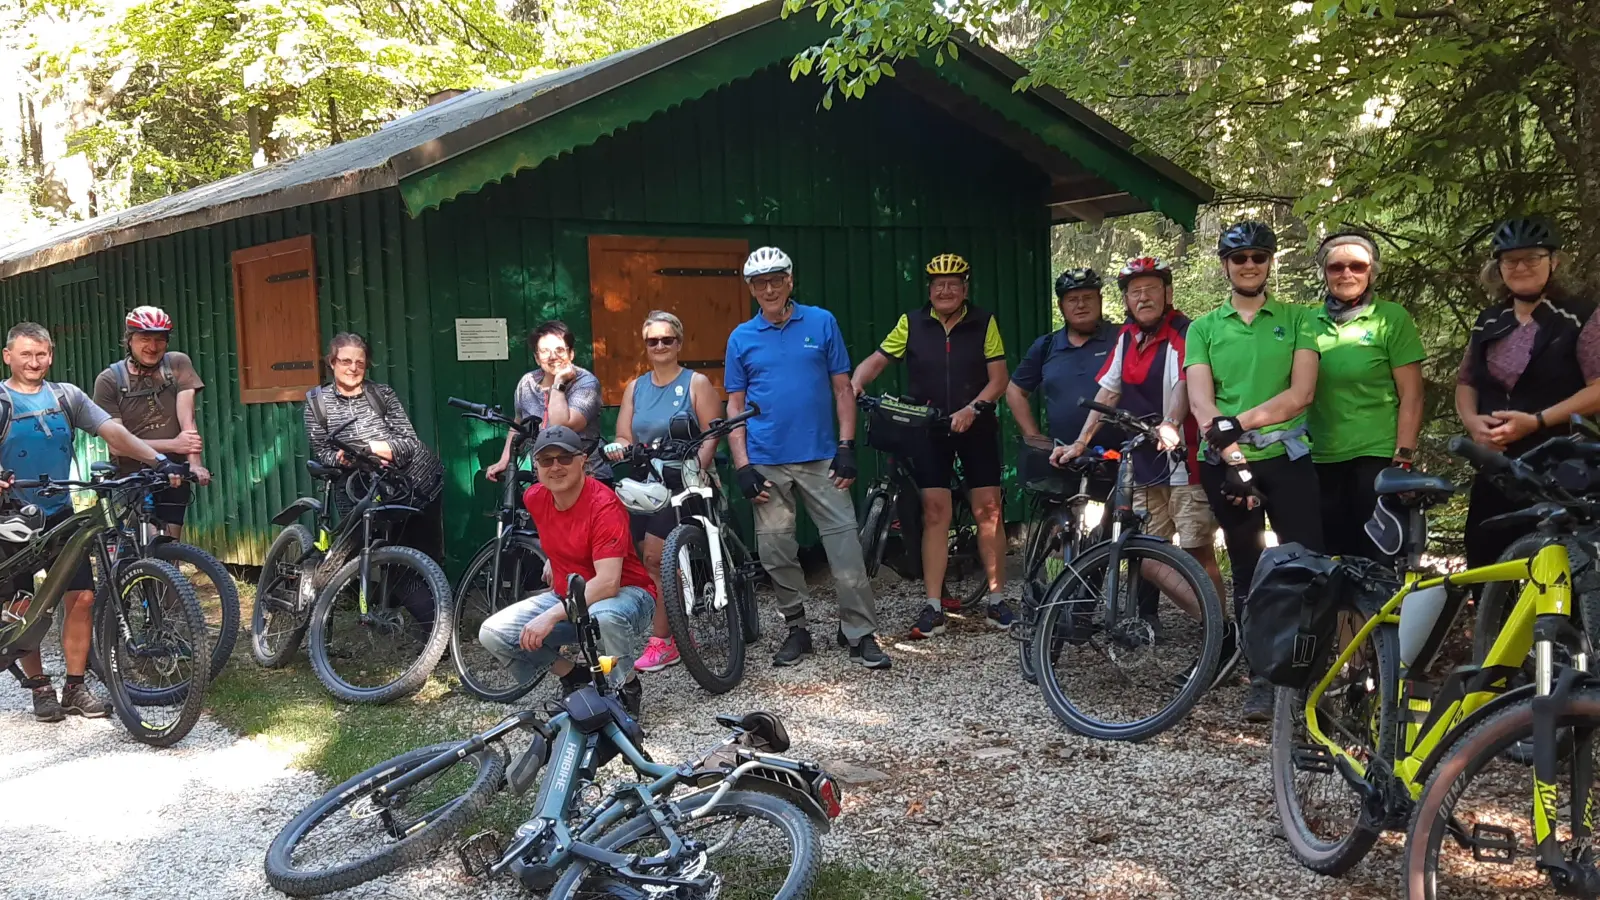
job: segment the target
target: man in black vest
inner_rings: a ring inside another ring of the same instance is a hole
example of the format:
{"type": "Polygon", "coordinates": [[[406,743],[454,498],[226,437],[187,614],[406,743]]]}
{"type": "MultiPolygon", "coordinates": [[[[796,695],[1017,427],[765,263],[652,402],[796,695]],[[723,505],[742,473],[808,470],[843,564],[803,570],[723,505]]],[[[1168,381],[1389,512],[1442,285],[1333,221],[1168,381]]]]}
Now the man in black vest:
{"type": "Polygon", "coordinates": [[[1009,629],[1015,617],[1003,601],[1005,541],[1001,515],[1001,457],[998,419],[993,409],[1009,380],[999,328],[992,314],[968,303],[970,265],[956,254],[939,254],[928,263],[929,304],[902,316],[878,349],[857,367],[851,382],[859,396],[893,361],[907,362],[907,391],[911,401],[935,407],[949,417],[948,429],[935,428],[923,453],[912,461],[923,509],[922,561],[927,601],[909,635],[913,640],[932,637],[945,631],[945,609],[960,602],[943,596],[952,508],[951,483],[956,459],[960,457],[964,481],[978,528],[978,542],[988,581],[986,621],[995,628],[1009,629]]]}

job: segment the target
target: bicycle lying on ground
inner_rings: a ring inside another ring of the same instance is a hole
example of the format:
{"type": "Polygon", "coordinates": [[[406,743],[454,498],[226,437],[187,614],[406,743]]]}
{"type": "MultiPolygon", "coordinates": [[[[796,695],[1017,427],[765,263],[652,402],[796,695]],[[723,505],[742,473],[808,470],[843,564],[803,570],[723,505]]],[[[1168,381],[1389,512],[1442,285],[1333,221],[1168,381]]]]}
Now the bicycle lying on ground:
{"type": "Polygon", "coordinates": [[[269,549],[263,565],[252,618],[252,653],[263,667],[284,666],[309,630],[308,646],[316,675],[333,696],[352,703],[386,703],[418,692],[447,649],[453,603],[448,581],[436,562],[421,551],[389,542],[400,521],[421,511],[405,502],[412,488],[377,457],[340,439],[336,430],[328,439],[345,455],[348,465],[330,467],[311,459],[306,465],[313,478],[324,483],[322,499],[300,497],[272,520],[283,528],[269,549]],[[354,503],[335,523],[335,489],[343,489],[354,503]],[[316,536],[297,520],[312,515],[316,536]]]}
{"type": "Polygon", "coordinates": [[[581,656],[594,681],[547,705],[548,717],[527,709],[464,741],[420,748],[360,773],[316,800],[283,828],[266,853],[266,876],[274,888],[294,896],[315,896],[361,884],[426,858],[457,834],[501,790],[520,796],[538,784],[534,815],[508,840],[490,831],[474,835],[456,846],[464,870],[470,877],[495,877],[509,872],[524,886],[558,900],[570,898],[803,898],[810,892],[820,866],[820,834],[840,811],[840,793],[832,778],[810,763],[781,756],[790,742],[781,721],[765,712],[716,719],[732,733],[691,761],[674,767],[653,762],[640,746],[640,729],[618,702],[606,676],[614,661],[597,653],[598,627],[585,606],[583,578],[571,576],[563,599],[581,656]],[[619,756],[643,780],[614,782],[604,791],[595,783],[600,766],[619,756]],[[530,744],[507,768],[508,737],[527,734],[530,744]]]}
{"type": "Polygon", "coordinates": [[[479,631],[484,621],[508,606],[546,591],[545,570],[547,560],[531,517],[522,502],[523,492],[537,480],[534,473],[521,467],[522,460],[539,432],[540,420],[531,418],[520,423],[505,416],[498,408],[451,397],[447,404],[464,411],[462,417],[508,428],[512,435],[510,464],[502,477],[495,536],[483,545],[468,564],[456,590],[450,634],[450,651],[464,691],[490,702],[512,702],[529,692],[539,681],[519,682],[508,668],[479,643],[479,631]]]}
{"type": "Polygon", "coordinates": [[[159,747],[170,746],[187,735],[199,717],[209,676],[208,629],[193,587],[170,563],[150,558],[111,558],[107,537],[126,514],[125,508],[153,489],[167,485],[169,479],[146,469],[121,478],[85,481],[42,479],[13,481],[13,489],[38,489],[46,495],[74,490],[90,490],[99,496],[97,505],[75,513],[51,529],[37,533],[0,562],[0,584],[10,584],[20,575],[30,575],[49,562],[48,572],[33,594],[18,594],[0,603],[0,662],[20,680],[23,676],[16,660],[40,646],[78,568],[92,558],[95,583],[92,650],[100,656],[97,667],[118,718],[137,741],[159,747]]]}
{"type": "Polygon", "coordinates": [[[763,572],[732,526],[727,496],[714,474],[702,469],[697,457],[706,441],[718,442],[761,412],[753,403],[746,411],[732,418],[713,420],[703,434],[692,418],[681,415],[670,420],[668,438],[646,445],[629,446],[625,459],[642,464],[650,481],[665,489],[632,491],[619,484],[619,494],[632,513],[649,515],[671,506],[679,522],[665,539],[661,567],[661,588],[669,626],[682,660],[696,682],[715,695],[736,687],[744,673],[747,645],[759,639],[761,631],[754,589],[763,572]]]}

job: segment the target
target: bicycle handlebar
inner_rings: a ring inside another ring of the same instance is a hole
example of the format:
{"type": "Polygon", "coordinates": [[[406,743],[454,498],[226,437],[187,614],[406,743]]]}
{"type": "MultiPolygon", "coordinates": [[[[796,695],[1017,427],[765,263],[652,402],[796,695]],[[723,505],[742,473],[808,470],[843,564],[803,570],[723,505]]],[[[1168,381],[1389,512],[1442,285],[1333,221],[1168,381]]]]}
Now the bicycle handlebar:
{"type": "Polygon", "coordinates": [[[734,417],[714,419],[702,435],[688,439],[663,439],[651,444],[634,444],[627,447],[621,461],[632,462],[648,462],[652,457],[673,460],[686,459],[692,455],[708,440],[719,440],[761,413],[759,405],[751,403],[745,411],[734,417]]]}
{"type": "Polygon", "coordinates": [[[1480,446],[1464,435],[1458,435],[1448,440],[1447,449],[1451,454],[1461,457],[1474,468],[1491,474],[1512,472],[1512,461],[1503,454],[1480,446]]]}
{"type": "MultiPolygon", "coordinates": [[[[0,472],[0,480],[10,479],[11,489],[39,490],[49,493],[54,493],[67,490],[91,490],[99,492],[107,492],[138,487],[154,487],[168,482],[168,477],[149,469],[143,469],[117,479],[92,480],[54,479],[46,475],[36,479],[15,479],[12,472],[0,472]]],[[[194,477],[191,473],[184,478],[192,481],[194,477]]]]}
{"type": "Polygon", "coordinates": [[[1159,437],[1155,426],[1123,410],[1100,403],[1092,399],[1081,399],[1079,403],[1080,407],[1092,410],[1100,413],[1114,425],[1146,436],[1155,439],[1159,437]]]}
{"type": "Polygon", "coordinates": [[[497,406],[475,403],[456,397],[446,399],[449,406],[463,410],[463,417],[477,419],[493,425],[504,425],[524,437],[530,437],[536,434],[541,420],[531,418],[522,422],[518,422],[506,416],[497,406]]]}
{"type": "MultiPolygon", "coordinates": [[[[948,421],[952,414],[946,413],[930,404],[916,404],[891,395],[877,396],[865,394],[861,394],[856,397],[857,406],[863,409],[870,410],[879,408],[885,398],[914,405],[925,406],[935,413],[933,421],[938,422],[948,421]]],[[[995,410],[998,404],[994,401],[975,401],[970,404],[977,413],[986,413],[995,410]]]]}

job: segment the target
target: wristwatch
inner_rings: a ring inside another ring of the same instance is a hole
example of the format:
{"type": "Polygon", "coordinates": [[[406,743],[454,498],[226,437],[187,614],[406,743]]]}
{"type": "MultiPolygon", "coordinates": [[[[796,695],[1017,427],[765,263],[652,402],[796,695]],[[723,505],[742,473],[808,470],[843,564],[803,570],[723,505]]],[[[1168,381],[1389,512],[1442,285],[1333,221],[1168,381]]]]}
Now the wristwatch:
{"type": "Polygon", "coordinates": [[[1246,457],[1240,450],[1235,450],[1225,456],[1225,461],[1230,465],[1239,465],[1246,462],[1246,457]]]}
{"type": "Polygon", "coordinates": [[[848,440],[840,440],[837,445],[839,448],[854,449],[856,445],[856,441],[852,439],[848,440]]]}

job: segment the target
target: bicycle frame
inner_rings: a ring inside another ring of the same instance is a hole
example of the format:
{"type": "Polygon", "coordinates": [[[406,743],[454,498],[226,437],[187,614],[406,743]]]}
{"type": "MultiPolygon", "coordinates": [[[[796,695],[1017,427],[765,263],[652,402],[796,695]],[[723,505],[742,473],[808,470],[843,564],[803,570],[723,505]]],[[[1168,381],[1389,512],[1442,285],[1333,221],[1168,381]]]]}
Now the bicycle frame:
{"type": "Polygon", "coordinates": [[[8,608],[0,622],[0,656],[12,652],[12,645],[62,602],[71,574],[84,562],[86,555],[97,546],[104,571],[110,572],[110,560],[102,541],[97,541],[109,528],[104,510],[90,509],[76,513],[49,530],[37,536],[23,548],[0,564],[0,584],[8,584],[18,575],[38,570],[38,565],[53,554],[55,558],[48,570],[40,591],[33,596],[26,610],[18,616],[8,608]]]}

